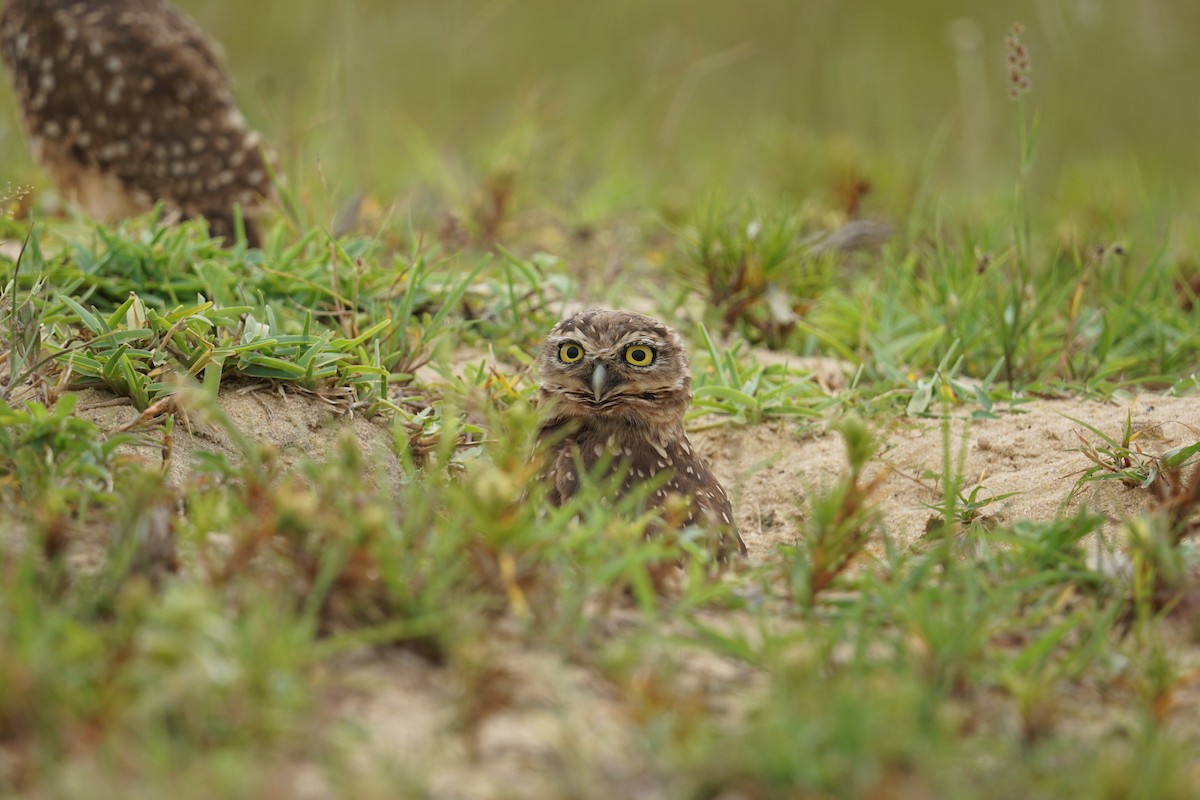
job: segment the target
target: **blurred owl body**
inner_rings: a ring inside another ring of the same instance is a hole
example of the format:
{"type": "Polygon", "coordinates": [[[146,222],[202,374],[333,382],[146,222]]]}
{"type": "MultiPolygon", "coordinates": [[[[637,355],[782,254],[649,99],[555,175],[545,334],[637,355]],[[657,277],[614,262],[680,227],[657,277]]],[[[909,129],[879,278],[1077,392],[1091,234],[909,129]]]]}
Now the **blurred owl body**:
{"type": "Polygon", "coordinates": [[[650,317],[630,312],[591,310],[573,316],[557,324],[548,335],[539,363],[541,378],[540,401],[547,409],[538,434],[539,443],[548,448],[546,475],[550,500],[558,505],[574,495],[580,485],[579,466],[591,475],[603,461],[611,472],[623,475],[619,493],[622,497],[637,485],[667,472],[667,480],[648,498],[651,505],[664,509],[664,516],[680,527],[695,525],[718,534],[720,556],[733,547],[744,554],[747,550],[734,525],[730,500],[704,460],[693,449],[684,430],[684,416],[691,402],[691,377],[686,351],[675,331],[650,317]]]}
{"type": "Polygon", "coordinates": [[[10,71],[31,149],[64,195],[97,219],[108,220],[148,211],[159,200],[185,217],[205,216],[214,236],[232,236],[235,203],[244,209],[248,239],[256,245],[256,232],[251,217],[257,206],[272,196],[270,176],[261,152],[259,135],[249,127],[237,107],[215,46],[193,20],[163,0],[9,0],[0,15],[0,52],[10,71]]]}

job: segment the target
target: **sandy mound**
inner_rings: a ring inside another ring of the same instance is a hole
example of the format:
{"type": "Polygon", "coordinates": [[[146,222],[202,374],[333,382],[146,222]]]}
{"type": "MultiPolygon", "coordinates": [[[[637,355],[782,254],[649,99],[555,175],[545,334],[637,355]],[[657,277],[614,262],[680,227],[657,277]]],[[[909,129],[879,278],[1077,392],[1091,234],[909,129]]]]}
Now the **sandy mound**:
{"type": "MultiPolygon", "coordinates": [[[[349,416],[318,397],[261,384],[248,384],[221,390],[219,405],[241,432],[251,440],[272,445],[277,449],[280,462],[287,468],[305,457],[323,461],[348,431],[370,463],[381,464],[391,474],[400,467],[392,452],[390,422],[382,416],[372,420],[361,416],[349,416]]],[[[173,482],[188,481],[194,466],[193,454],[200,450],[221,454],[236,463],[241,454],[226,432],[213,425],[190,419],[176,421],[168,473],[173,482]]],[[[136,422],[140,416],[126,398],[117,398],[105,390],[89,389],[81,392],[77,413],[109,431],[115,431],[136,422]]],[[[137,448],[139,457],[158,460],[161,456],[144,448],[137,448]]]]}
{"type": "MultiPolygon", "coordinates": [[[[1049,520],[1085,505],[1115,521],[1137,511],[1146,494],[1113,481],[1086,485],[1071,498],[1079,475],[1092,464],[1080,451],[1080,436],[1098,446],[1102,440],[1074,419],[1087,422],[1118,440],[1128,414],[1132,415],[1136,447],[1155,455],[1200,440],[1200,398],[1179,398],[1145,394],[1127,404],[1039,399],[993,419],[952,422],[950,437],[952,463],[956,463],[966,429],[965,492],[982,483],[981,497],[1017,493],[987,506],[982,512],[1000,524],[1020,519],[1049,520]]],[[[777,544],[795,542],[808,496],[826,485],[845,469],[845,452],[838,434],[814,432],[787,420],[752,426],[715,428],[691,435],[733,497],[737,521],[753,557],[765,557],[777,544]]],[[[239,428],[252,439],[275,445],[285,466],[305,457],[323,460],[348,430],[373,463],[384,463],[389,473],[396,468],[388,420],[340,415],[333,406],[311,395],[253,385],[222,391],[220,405],[239,428]]],[[[935,513],[928,506],[940,503],[944,434],[940,420],[904,418],[875,431],[882,445],[868,469],[868,476],[886,472],[876,496],[888,532],[903,544],[920,538],[935,513]]],[[[202,449],[238,459],[238,450],[221,429],[206,424],[176,425],[169,475],[176,481],[186,480],[192,468],[191,454],[202,449]]],[[[79,414],[114,431],[139,417],[127,401],[102,390],[81,391],[79,414]]],[[[158,458],[142,449],[142,458],[158,458]]]]}
{"type": "MultiPolygon", "coordinates": [[[[1063,513],[1072,513],[1083,504],[1115,521],[1135,513],[1144,501],[1145,491],[1126,488],[1116,481],[1088,484],[1068,502],[1080,474],[1092,464],[1080,451],[1080,435],[1097,446],[1102,440],[1073,419],[1083,420],[1118,441],[1129,412],[1137,435],[1133,444],[1154,455],[1200,440],[1200,399],[1143,395],[1128,405],[1067,400],[1038,400],[991,420],[975,420],[968,423],[963,491],[968,492],[979,482],[987,489],[980,496],[1019,493],[988,506],[983,512],[1001,524],[1023,519],[1050,520],[1063,513]]],[[[738,524],[753,556],[763,557],[777,545],[795,541],[805,500],[846,468],[844,446],[836,433],[798,439],[790,422],[746,428],[710,430],[693,436],[723,482],[732,488],[738,524]]],[[[926,506],[940,502],[944,436],[940,420],[904,419],[877,433],[883,444],[867,473],[888,472],[876,496],[888,531],[899,543],[911,543],[923,534],[934,512],[926,506]]],[[[956,463],[965,423],[954,421],[950,436],[952,463],[956,463]]]]}
{"type": "MultiPolygon", "coordinates": [[[[1200,399],[1145,394],[1128,403],[1038,399],[992,419],[952,422],[950,434],[951,463],[956,463],[965,438],[964,494],[981,484],[980,498],[1016,493],[981,510],[990,523],[1002,524],[1023,519],[1045,521],[1085,506],[1109,518],[1108,530],[1142,506],[1146,493],[1112,480],[1076,488],[1080,474],[1093,464],[1082,454],[1080,437],[1097,446],[1102,440],[1075,420],[1085,421],[1119,441],[1127,414],[1131,414],[1137,448],[1154,455],[1200,440],[1200,399]]],[[[793,543],[799,534],[808,497],[833,481],[847,466],[841,436],[786,421],[751,426],[715,428],[691,435],[733,497],[737,522],[753,558],[765,558],[777,545],[793,543]]],[[[275,445],[285,467],[304,457],[324,460],[348,430],[368,457],[393,477],[400,466],[391,451],[389,421],[346,416],[318,397],[258,384],[222,391],[220,406],[249,438],[275,445]]],[[[875,497],[887,531],[899,544],[913,544],[939,515],[930,506],[941,503],[944,433],[940,420],[901,418],[874,432],[882,445],[867,470],[868,477],[885,473],[875,497]]],[[[169,475],[178,482],[190,478],[194,451],[207,450],[237,460],[239,451],[223,430],[206,424],[176,425],[169,475]]],[[[111,431],[137,420],[138,414],[125,400],[98,389],[81,392],[79,413],[111,431]]],[[[160,455],[143,447],[139,456],[156,460],[160,455]]]]}

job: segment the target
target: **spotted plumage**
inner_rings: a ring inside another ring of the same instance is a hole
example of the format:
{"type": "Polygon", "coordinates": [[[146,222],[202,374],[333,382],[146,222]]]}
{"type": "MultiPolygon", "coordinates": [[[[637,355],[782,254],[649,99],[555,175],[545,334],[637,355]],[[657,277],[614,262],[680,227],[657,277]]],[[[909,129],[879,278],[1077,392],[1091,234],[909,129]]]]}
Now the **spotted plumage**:
{"type": "Polygon", "coordinates": [[[545,411],[537,440],[546,450],[546,480],[551,501],[558,505],[575,494],[581,484],[579,469],[593,473],[601,462],[613,473],[622,475],[619,494],[623,496],[636,485],[666,474],[666,481],[650,495],[648,503],[663,509],[668,521],[681,527],[695,525],[716,533],[720,556],[733,549],[745,554],[746,548],[734,525],[730,500],[704,460],[694,451],[684,429],[684,416],[691,402],[691,374],[685,348],[676,332],[655,319],[631,312],[587,310],[562,321],[550,331],[539,359],[541,382],[539,397],[545,411]]]}
{"type": "Polygon", "coordinates": [[[0,17],[0,52],[12,77],[30,147],[63,194],[91,216],[105,221],[145,212],[161,201],[183,217],[206,217],[214,235],[228,237],[233,233],[235,204],[242,207],[251,244],[258,242],[252,217],[264,200],[272,197],[272,189],[258,134],[248,126],[237,106],[215,46],[194,21],[164,0],[8,0],[0,17]]]}

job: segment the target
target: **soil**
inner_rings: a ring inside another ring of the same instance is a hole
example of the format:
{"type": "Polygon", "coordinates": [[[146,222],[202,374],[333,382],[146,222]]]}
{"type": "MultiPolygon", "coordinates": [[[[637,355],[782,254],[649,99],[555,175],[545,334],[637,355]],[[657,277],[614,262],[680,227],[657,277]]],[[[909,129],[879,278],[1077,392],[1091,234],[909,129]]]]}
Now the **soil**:
{"type": "MultiPolygon", "coordinates": [[[[221,388],[220,407],[238,429],[253,441],[272,445],[282,466],[289,467],[303,459],[322,460],[335,449],[343,435],[352,437],[371,463],[383,464],[390,474],[400,467],[392,454],[391,432],[387,419],[345,415],[337,405],[329,403],[317,396],[289,391],[268,384],[248,383],[221,388]]],[[[177,483],[190,479],[194,465],[193,454],[201,450],[219,454],[235,462],[242,456],[237,445],[220,426],[199,419],[183,418],[175,427],[167,470],[170,479],[177,483]]],[[[117,398],[103,390],[88,389],[81,391],[77,412],[107,430],[138,429],[139,414],[125,398],[117,398]]],[[[138,446],[130,451],[139,458],[161,459],[161,454],[138,446]]]]}
{"type": "MultiPolygon", "coordinates": [[[[1095,464],[1083,454],[1083,442],[1103,447],[1103,439],[1085,427],[1084,422],[1119,442],[1128,416],[1135,434],[1131,445],[1153,456],[1200,440],[1200,398],[1178,398],[1145,394],[1127,403],[1039,399],[991,419],[955,420],[949,430],[950,463],[954,472],[963,449],[962,493],[968,495],[979,485],[976,501],[998,498],[978,511],[988,525],[1024,520],[1045,521],[1086,508],[1107,518],[1106,535],[1145,502],[1146,492],[1113,479],[1079,484],[1080,476],[1095,464]]],[[[726,428],[693,436],[721,480],[732,489],[737,521],[752,557],[765,558],[777,545],[794,541],[800,530],[806,499],[847,469],[844,447],[837,434],[797,435],[788,423],[770,423],[746,428],[726,428]]],[[[947,438],[941,420],[906,418],[875,432],[882,445],[866,472],[867,480],[884,473],[875,495],[885,528],[899,545],[911,545],[941,518],[931,507],[943,501],[942,475],[947,438]]]]}

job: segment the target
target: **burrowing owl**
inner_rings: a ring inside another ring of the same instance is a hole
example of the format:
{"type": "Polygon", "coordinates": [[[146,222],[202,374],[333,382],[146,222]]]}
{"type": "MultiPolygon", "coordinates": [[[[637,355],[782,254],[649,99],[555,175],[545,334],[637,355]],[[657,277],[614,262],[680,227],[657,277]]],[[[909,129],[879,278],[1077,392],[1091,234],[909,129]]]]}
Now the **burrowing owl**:
{"type": "Polygon", "coordinates": [[[149,210],[159,200],[185,217],[206,217],[214,236],[231,236],[235,203],[243,206],[249,243],[257,245],[257,232],[250,218],[253,210],[273,193],[257,133],[250,129],[237,107],[215,45],[193,20],[163,0],[9,0],[0,17],[0,51],[11,73],[31,149],[63,193],[92,217],[107,221],[149,210]]]}
{"type": "Polygon", "coordinates": [[[650,504],[665,509],[683,509],[676,522],[681,526],[696,525],[718,534],[719,556],[734,547],[743,554],[747,550],[734,525],[730,499],[702,458],[693,449],[684,430],[684,417],[691,401],[691,375],[686,351],[676,331],[656,320],[637,313],[590,309],[564,320],[551,329],[539,360],[541,383],[539,398],[546,409],[537,440],[548,448],[546,477],[552,502],[559,504],[574,494],[580,486],[579,470],[594,471],[598,463],[607,460],[611,471],[623,475],[619,494],[627,494],[633,486],[666,472],[666,481],[650,496],[650,504]]]}

